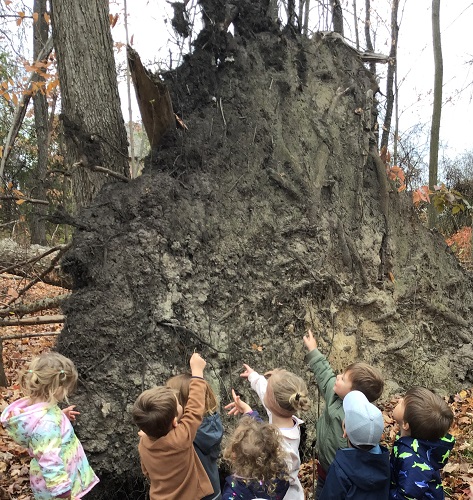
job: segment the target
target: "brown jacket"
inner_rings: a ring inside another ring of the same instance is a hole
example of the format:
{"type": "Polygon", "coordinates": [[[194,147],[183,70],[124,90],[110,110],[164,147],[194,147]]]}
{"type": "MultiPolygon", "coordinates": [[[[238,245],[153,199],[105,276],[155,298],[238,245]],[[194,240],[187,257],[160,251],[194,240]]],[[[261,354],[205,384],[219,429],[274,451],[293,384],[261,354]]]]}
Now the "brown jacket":
{"type": "Polygon", "coordinates": [[[194,377],[190,382],[188,402],[182,417],[177,427],[171,429],[168,434],[156,440],[152,440],[146,435],[142,436],[138,447],[140,455],[143,473],[150,479],[150,500],[198,500],[214,492],[211,483],[193,447],[193,442],[197,431],[201,423],[204,411],[206,387],[204,380],[194,377]]]}

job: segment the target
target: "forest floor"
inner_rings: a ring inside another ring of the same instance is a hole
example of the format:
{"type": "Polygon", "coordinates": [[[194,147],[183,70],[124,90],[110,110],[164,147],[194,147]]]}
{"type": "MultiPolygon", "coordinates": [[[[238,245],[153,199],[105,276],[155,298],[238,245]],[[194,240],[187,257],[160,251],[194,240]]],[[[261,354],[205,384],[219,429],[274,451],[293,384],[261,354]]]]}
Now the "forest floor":
{"type": "MultiPolygon", "coordinates": [[[[0,412],[13,401],[22,396],[19,384],[19,376],[33,357],[54,347],[57,335],[61,329],[62,325],[37,325],[33,326],[9,326],[0,328],[0,336],[3,340],[3,360],[5,373],[10,386],[0,389],[0,412]],[[13,336],[20,337],[13,339],[5,339],[13,336]],[[38,334],[47,334],[43,336],[30,336],[38,334]]],[[[457,394],[451,395],[448,400],[455,417],[451,432],[456,437],[456,445],[448,463],[444,468],[443,479],[446,498],[464,500],[472,498],[469,485],[473,483],[473,388],[466,388],[457,394]]],[[[33,500],[29,485],[29,457],[25,450],[13,442],[6,434],[5,430],[0,425],[0,500],[33,500]]],[[[0,278],[0,304],[6,304],[26,282],[21,278],[2,274],[0,278]]],[[[392,411],[397,402],[397,398],[378,404],[383,411],[385,422],[384,444],[390,447],[397,431],[392,417],[392,411]]],[[[27,292],[22,298],[25,303],[37,301],[55,295],[66,293],[63,289],[38,283],[27,292]]],[[[313,499],[314,469],[311,461],[301,465],[300,477],[306,491],[306,499],[313,499]]],[[[59,310],[43,310],[39,315],[47,315],[59,314],[59,310]]]]}

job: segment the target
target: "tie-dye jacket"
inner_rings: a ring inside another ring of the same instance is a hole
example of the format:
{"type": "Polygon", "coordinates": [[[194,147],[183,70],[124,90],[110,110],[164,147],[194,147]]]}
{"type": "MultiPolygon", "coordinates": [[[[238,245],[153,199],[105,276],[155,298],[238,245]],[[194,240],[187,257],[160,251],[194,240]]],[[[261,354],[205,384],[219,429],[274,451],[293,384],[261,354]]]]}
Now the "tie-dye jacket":
{"type": "Polygon", "coordinates": [[[57,405],[53,405],[46,403],[37,403],[30,406],[28,398],[22,398],[9,405],[1,414],[0,421],[14,441],[27,449],[29,454],[32,458],[30,465],[30,482],[33,493],[36,500],[50,500],[71,490],[72,499],[80,498],[90,491],[99,481],[88,462],[83,449],[70,422],[57,405]]]}
{"type": "Polygon", "coordinates": [[[450,453],[455,443],[454,437],[449,434],[439,440],[423,440],[405,436],[396,439],[391,455],[391,473],[390,500],[405,500],[420,499],[441,500],[445,498],[441,480],[440,471],[446,464],[450,453]]]}

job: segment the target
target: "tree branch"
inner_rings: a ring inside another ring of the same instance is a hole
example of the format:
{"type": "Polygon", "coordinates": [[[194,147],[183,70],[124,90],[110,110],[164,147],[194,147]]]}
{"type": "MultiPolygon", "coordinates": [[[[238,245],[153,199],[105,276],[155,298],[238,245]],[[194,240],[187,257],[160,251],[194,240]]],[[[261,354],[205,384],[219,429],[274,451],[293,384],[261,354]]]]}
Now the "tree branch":
{"type": "Polygon", "coordinates": [[[14,308],[10,308],[0,309],[0,317],[5,317],[13,315],[21,316],[46,309],[51,309],[59,307],[70,295],[69,293],[65,294],[61,294],[53,297],[48,297],[44,299],[30,303],[20,305],[14,308]]]}
{"type": "Polygon", "coordinates": [[[9,326],[36,325],[47,324],[53,324],[62,323],[66,320],[64,315],[49,315],[47,316],[40,316],[32,317],[17,319],[0,320],[0,327],[9,326]]]}

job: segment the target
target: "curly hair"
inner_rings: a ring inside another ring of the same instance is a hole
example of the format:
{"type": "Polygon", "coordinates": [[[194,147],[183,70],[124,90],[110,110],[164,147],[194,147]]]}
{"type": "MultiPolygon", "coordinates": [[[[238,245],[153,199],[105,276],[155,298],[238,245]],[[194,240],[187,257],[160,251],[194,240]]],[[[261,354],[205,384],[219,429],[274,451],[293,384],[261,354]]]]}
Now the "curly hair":
{"type": "MultiPolygon", "coordinates": [[[[190,383],[192,376],[190,373],[186,372],[172,377],[166,381],[166,386],[174,390],[179,402],[183,408],[185,408],[188,400],[190,383]]],[[[216,396],[209,383],[205,381],[207,388],[206,387],[205,406],[205,414],[212,414],[217,411],[218,405],[216,396]]]]}
{"type": "Polygon", "coordinates": [[[227,440],[226,446],[223,452],[223,457],[230,465],[232,472],[242,480],[248,483],[257,482],[263,482],[270,493],[275,490],[275,479],[288,479],[288,467],[286,461],[286,453],[282,446],[282,437],[278,428],[272,424],[258,422],[250,417],[243,417],[234,432],[227,440]]]}
{"type": "Polygon", "coordinates": [[[309,409],[311,404],[308,394],[307,386],[304,380],[300,377],[291,372],[284,369],[275,369],[265,374],[268,378],[267,401],[269,410],[284,417],[288,417],[300,411],[305,411],[309,409]]]}
{"type": "Polygon", "coordinates": [[[64,400],[67,402],[68,395],[74,391],[78,377],[78,373],[73,362],[68,358],[56,352],[50,352],[41,355],[33,359],[30,364],[28,369],[21,376],[20,383],[25,393],[30,399],[54,404],[64,400]]]}

